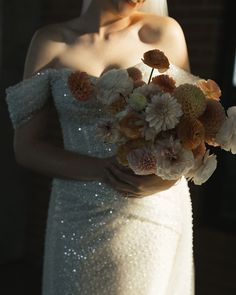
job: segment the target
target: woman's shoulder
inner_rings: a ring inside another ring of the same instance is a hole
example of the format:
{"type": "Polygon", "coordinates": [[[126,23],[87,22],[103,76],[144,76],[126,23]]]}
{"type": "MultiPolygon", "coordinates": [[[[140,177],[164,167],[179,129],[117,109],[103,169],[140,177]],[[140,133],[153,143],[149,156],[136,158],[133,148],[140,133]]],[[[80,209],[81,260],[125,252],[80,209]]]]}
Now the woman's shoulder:
{"type": "Polygon", "coordinates": [[[172,30],[180,27],[180,25],[177,20],[172,17],[168,16],[164,16],[151,13],[143,12],[138,12],[138,14],[142,20],[144,22],[151,25],[156,26],[161,26],[169,30],[169,29],[173,29],[172,30]]]}
{"type": "Polygon", "coordinates": [[[37,39],[41,39],[46,41],[63,42],[63,34],[65,29],[64,23],[55,23],[51,24],[45,25],[39,28],[35,31],[34,35],[37,39]]]}
{"type": "Polygon", "coordinates": [[[30,77],[34,72],[38,71],[43,68],[48,67],[53,67],[53,65],[57,59],[58,56],[64,51],[65,45],[63,42],[63,38],[61,30],[59,24],[51,24],[49,25],[43,26],[37,29],[34,33],[29,46],[27,53],[24,72],[24,78],[30,77]]]}

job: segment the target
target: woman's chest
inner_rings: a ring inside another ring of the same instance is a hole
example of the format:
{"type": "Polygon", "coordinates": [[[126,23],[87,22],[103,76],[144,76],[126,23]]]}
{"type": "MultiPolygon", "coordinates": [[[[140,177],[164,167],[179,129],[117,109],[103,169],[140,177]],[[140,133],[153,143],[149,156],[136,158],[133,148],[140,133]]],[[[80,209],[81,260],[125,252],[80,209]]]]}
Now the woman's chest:
{"type": "Polygon", "coordinates": [[[85,71],[91,75],[98,77],[104,72],[112,68],[127,68],[139,63],[140,63],[144,53],[147,51],[158,47],[156,43],[143,42],[140,38],[138,28],[134,28],[133,30],[119,34],[104,40],[96,41],[92,41],[87,38],[82,38],[77,41],[76,44],[68,44],[60,55],[57,60],[56,68],[65,67],[77,70],[85,71]]]}

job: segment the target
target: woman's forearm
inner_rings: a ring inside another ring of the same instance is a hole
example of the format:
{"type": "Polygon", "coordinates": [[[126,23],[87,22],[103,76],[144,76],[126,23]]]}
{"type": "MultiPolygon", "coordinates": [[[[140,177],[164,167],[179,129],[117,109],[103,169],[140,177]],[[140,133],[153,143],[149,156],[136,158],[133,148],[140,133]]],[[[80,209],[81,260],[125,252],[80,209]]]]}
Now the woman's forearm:
{"type": "Polygon", "coordinates": [[[15,151],[15,156],[18,163],[22,166],[48,176],[52,177],[79,180],[95,180],[99,179],[99,172],[101,168],[102,159],[100,158],[84,155],[71,151],[67,151],[62,148],[56,146],[52,144],[42,141],[36,141],[31,144],[26,146],[19,147],[19,145],[15,151]]]}

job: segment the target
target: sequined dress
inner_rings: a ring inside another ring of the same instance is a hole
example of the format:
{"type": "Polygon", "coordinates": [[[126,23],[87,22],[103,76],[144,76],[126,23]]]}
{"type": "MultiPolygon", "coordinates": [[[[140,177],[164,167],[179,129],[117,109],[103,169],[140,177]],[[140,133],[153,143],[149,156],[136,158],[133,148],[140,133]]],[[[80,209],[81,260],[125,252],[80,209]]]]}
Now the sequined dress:
{"type": "MultiPolygon", "coordinates": [[[[43,278],[43,295],[194,295],[194,276],[192,234],[192,212],[191,201],[187,182],[184,177],[175,185],[168,190],[139,199],[126,197],[107,184],[97,181],[79,181],[57,178],[53,178],[50,199],[46,232],[43,278]]],[[[95,124],[107,115],[104,111],[100,102],[95,98],[87,101],[79,102],[72,96],[68,88],[67,79],[72,70],[67,68],[55,69],[49,68],[34,74],[31,78],[25,79],[6,89],[6,100],[13,127],[17,128],[28,121],[38,111],[42,108],[51,94],[58,114],[62,131],[65,150],[98,157],[109,157],[116,153],[116,145],[99,142],[95,135],[95,124]]],[[[168,71],[180,84],[185,82],[192,83],[198,78],[172,65],[168,71]]],[[[143,73],[145,82],[149,78],[150,68],[141,63],[136,65],[143,73]]],[[[97,80],[95,76],[90,76],[92,80],[97,80]]]]}

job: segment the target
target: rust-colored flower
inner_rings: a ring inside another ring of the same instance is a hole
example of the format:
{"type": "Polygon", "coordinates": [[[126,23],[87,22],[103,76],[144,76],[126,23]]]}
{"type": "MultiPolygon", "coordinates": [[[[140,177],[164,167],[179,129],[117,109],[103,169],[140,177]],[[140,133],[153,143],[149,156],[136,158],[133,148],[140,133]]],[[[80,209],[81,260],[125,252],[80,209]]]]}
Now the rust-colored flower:
{"type": "Polygon", "coordinates": [[[226,119],[225,111],[223,107],[219,101],[212,99],[207,99],[207,106],[205,111],[202,116],[199,117],[199,119],[204,126],[205,128],[205,141],[209,144],[214,146],[218,145],[215,140],[216,135],[220,129],[222,125],[226,119]]]}
{"type": "Polygon", "coordinates": [[[76,71],[72,73],[71,73],[69,77],[68,78],[68,84],[71,92],[74,97],[79,101],[83,101],[87,100],[92,93],[94,89],[92,83],[91,83],[88,75],[86,72],[76,71]]]}
{"type": "Polygon", "coordinates": [[[135,149],[143,147],[146,145],[148,145],[148,142],[144,140],[146,139],[139,138],[139,139],[130,140],[123,144],[119,146],[117,152],[116,157],[119,163],[125,166],[128,166],[128,161],[127,156],[130,151],[135,149]]]}
{"type": "Polygon", "coordinates": [[[128,74],[131,79],[135,82],[141,80],[142,80],[142,73],[138,68],[134,67],[131,67],[127,69],[128,74]]]}
{"type": "Polygon", "coordinates": [[[163,52],[157,49],[153,49],[155,50],[150,50],[144,53],[142,61],[147,65],[153,68],[158,69],[159,72],[164,72],[169,68],[170,64],[168,59],[163,52]]]}
{"type": "Polygon", "coordinates": [[[145,122],[140,115],[136,112],[128,112],[127,115],[122,118],[119,122],[119,128],[121,133],[125,136],[130,139],[134,139],[141,138],[142,136],[142,129],[144,128],[145,124],[145,122]]]}
{"type": "Polygon", "coordinates": [[[120,95],[118,99],[117,99],[109,105],[106,105],[105,107],[106,111],[114,115],[120,112],[124,109],[127,104],[127,103],[124,97],[120,95]]]}
{"type": "Polygon", "coordinates": [[[204,127],[200,121],[196,119],[192,118],[182,118],[180,122],[177,127],[177,135],[180,140],[182,145],[185,149],[192,150],[197,148],[201,143],[204,139],[205,135],[205,131],[204,127]]]}
{"type": "Polygon", "coordinates": [[[221,90],[217,83],[213,80],[210,79],[206,80],[202,79],[198,81],[197,81],[196,85],[203,91],[207,98],[216,99],[214,100],[219,100],[221,95],[221,90]]]}
{"type": "Polygon", "coordinates": [[[176,84],[175,80],[171,77],[167,75],[159,75],[152,78],[152,83],[156,84],[157,85],[165,92],[167,92],[172,93],[176,87],[175,84],[176,84]]]}

